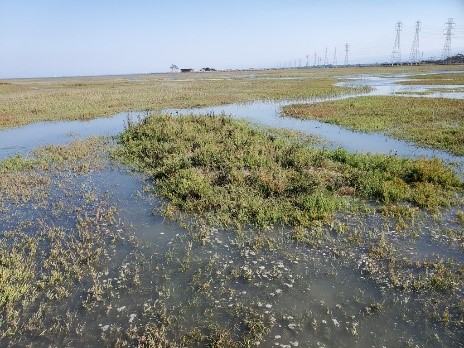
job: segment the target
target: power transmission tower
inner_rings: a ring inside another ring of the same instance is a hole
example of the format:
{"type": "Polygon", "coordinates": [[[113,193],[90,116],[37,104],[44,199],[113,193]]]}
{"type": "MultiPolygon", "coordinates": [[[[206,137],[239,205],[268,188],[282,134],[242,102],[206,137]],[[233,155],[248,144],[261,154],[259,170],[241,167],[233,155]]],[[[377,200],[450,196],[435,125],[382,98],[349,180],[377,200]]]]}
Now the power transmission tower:
{"type": "Polygon", "coordinates": [[[443,49],[442,58],[443,59],[449,58],[451,55],[451,38],[453,34],[452,33],[452,29],[454,29],[455,24],[453,20],[453,18],[449,18],[447,23],[445,24],[447,25],[445,35],[446,35],[445,42],[443,49]]]}
{"type": "Polygon", "coordinates": [[[309,65],[309,56],[307,53],[306,58],[306,67],[310,66],[309,65]]]}
{"type": "Polygon", "coordinates": [[[400,35],[402,28],[402,22],[400,21],[396,23],[396,33],[394,46],[393,48],[391,60],[392,64],[396,64],[394,63],[400,64],[401,60],[400,40],[400,35]]]}
{"type": "Polygon", "coordinates": [[[334,51],[333,66],[336,66],[337,64],[337,49],[335,46],[334,51]]]}
{"type": "Polygon", "coordinates": [[[411,51],[410,58],[411,63],[418,63],[420,59],[419,48],[419,35],[421,28],[421,22],[419,21],[416,22],[415,34],[411,51]]]}
{"type": "Polygon", "coordinates": [[[344,65],[347,66],[348,66],[349,62],[348,56],[349,50],[349,45],[347,42],[345,45],[345,54],[344,65]]]}
{"type": "Polygon", "coordinates": [[[328,50],[326,46],[325,51],[324,66],[327,66],[328,64],[328,55],[327,57],[328,50]]]}
{"type": "Polygon", "coordinates": [[[312,65],[316,66],[317,60],[317,52],[315,52],[314,55],[314,64],[312,65]]]}

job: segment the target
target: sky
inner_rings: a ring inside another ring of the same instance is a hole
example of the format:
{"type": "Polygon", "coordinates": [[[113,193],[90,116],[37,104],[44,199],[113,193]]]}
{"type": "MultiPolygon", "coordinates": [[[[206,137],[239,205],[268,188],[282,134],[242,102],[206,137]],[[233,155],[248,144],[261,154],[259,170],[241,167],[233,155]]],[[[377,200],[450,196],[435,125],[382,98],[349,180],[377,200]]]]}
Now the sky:
{"type": "Polygon", "coordinates": [[[464,53],[464,0],[280,0],[236,0],[232,1],[184,0],[0,0],[0,78],[101,75],[167,72],[172,63],[181,68],[192,68],[196,70],[206,67],[221,69],[269,68],[313,65],[315,53],[317,62],[324,63],[327,46],[327,62],[342,64],[345,58],[345,43],[349,44],[348,55],[349,63],[370,63],[390,61],[396,35],[395,26],[399,20],[403,24],[400,39],[401,58],[406,61],[409,57],[415,33],[416,21],[422,21],[419,36],[419,49],[424,58],[441,56],[445,39],[445,24],[451,17],[455,22],[451,44],[452,54],[464,53]]]}

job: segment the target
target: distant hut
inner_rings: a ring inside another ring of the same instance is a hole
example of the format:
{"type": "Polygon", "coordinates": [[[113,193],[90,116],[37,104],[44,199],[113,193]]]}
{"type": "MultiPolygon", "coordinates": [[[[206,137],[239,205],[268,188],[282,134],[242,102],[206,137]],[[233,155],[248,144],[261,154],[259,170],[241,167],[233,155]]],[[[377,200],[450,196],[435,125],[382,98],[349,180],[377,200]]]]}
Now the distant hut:
{"type": "Polygon", "coordinates": [[[181,68],[180,71],[181,69],[181,73],[185,73],[192,72],[195,70],[191,68],[181,68]]]}

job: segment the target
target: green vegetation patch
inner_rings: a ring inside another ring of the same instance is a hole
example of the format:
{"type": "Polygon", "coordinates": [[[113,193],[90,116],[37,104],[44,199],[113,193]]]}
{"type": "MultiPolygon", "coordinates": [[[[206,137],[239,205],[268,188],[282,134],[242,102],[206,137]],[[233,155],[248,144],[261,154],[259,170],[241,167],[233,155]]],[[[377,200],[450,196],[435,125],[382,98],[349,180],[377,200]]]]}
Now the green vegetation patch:
{"type": "Polygon", "coordinates": [[[463,93],[464,91],[464,87],[456,86],[457,87],[450,88],[446,87],[442,87],[428,88],[424,91],[419,92],[413,91],[396,92],[395,94],[400,95],[414,95],[425,96],[438,93],[463,93]]]}
{"type": "Polygon", "coordinates": [[[234,120],[227,117],[156,115],[130,127],[119,138],[122,148],[120,153],[125,160],[150,175],[154,180],[156,188],[168,201],[165,214],[169,215],[181,211],[203,217],[215,224],[223,226],[255,226],[263,229],[274,225],[309,226],[313,221],[330,219],[335,211],[346,208],[355,197],[387,203],[404,201],[422,207],[431,209],[450,204],[452,190],[462,190],[463,186],[452,170],[438,160],[410,160],[382,155],[353,154],[343,150],[323,150],[312,147],[304,138],[300,142],[256,128],[244,121],[234,120]]]}
{"type": "Polygon", "coordinates": [[[452,152],[457,155],[464,155],[464,100],[429,98],[395,97],[384,96],[368,96],[351,99],[313,104],[291,105],[283,107],[283,115],[305,119],[315,119],[325,122],[337,124],[355,130],[370,132],[384,132],[394,137],[411,141],[421,145],[452,152]]]}
{"type": "Polygon", "coordinates": [[[408,77],[413,80],[401,82],[401,84],[410,85],[464,85],[464,73],[460,72],[454,73],[431,74],[423,75],[417,75],[408,77]]]}

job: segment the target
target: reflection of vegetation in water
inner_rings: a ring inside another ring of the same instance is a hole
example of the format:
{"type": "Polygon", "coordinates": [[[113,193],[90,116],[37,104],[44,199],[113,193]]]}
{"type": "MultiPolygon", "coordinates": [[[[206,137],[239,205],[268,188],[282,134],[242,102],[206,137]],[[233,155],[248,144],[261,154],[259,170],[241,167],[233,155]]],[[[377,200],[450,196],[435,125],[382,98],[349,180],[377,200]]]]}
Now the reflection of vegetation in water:
{"type": "Polygon", "coordinates": [[[458,155],[464,155],[464,101],[460,100],[431,98],[422,98],[379,96],[371,96],[324,103],[284,106],[283,114],[291,117],[315,119],[340,125],[355,130],[370,132],[384,132],[397,138],[413,141],[421,145],[428,146],[433,148],[446,150],[458,155]]]}
{"type": "Polygon", "coordinates": [[[303,140],[296,142],[258,130],[241,121],[235,121],[226,117],[185,117],[155,116],[144,120],[141,124],[129,128],[120,138],[126,160],[134,163],[156,180],[156,187],[169,201],[165,211],[168,216],[177,210],[198,214],[217,224],[225,226],[241,226],[250,225],[262,228],[281,224],[293,226],[309,226],[315,220],[326,220],[342,208],[348,209],[353,197],[378,201],[382,203],[408,202],[417,206],[432,209],[452,204],[452,190],[462,190],[462,184],[453,171],[438,160],[410,160],[384,155],[352,154],[340,149],[333,151],[315,149],[307,146],[303,140]]]}

